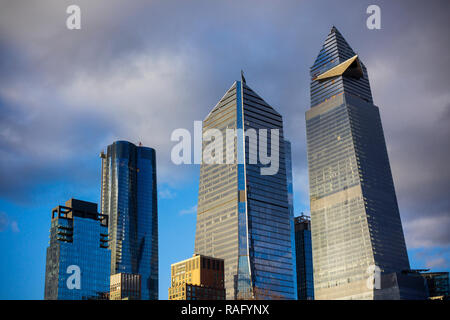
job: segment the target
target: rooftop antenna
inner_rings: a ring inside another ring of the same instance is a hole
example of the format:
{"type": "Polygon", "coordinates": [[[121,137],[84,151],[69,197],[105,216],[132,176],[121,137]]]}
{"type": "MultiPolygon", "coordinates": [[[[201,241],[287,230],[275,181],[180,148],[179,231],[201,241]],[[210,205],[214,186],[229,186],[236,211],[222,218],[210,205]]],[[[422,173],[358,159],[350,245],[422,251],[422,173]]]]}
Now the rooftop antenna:
{"type": "Polygon", "coordinates": [[[246,80],[244,76],[244,72],[241,68],[241,79],[244,84],[246,84],[246,80]]]}

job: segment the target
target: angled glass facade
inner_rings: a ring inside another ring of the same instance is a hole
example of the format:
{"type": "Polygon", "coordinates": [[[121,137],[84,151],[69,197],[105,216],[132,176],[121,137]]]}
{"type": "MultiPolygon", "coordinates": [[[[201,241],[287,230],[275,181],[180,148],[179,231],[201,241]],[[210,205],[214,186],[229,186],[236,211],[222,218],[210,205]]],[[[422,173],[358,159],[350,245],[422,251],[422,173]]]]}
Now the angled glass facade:
{"type": "Polygon", "coordinates": [[[366,282],[369,276],[368,268],[374,265],[379,267],[383,273],[395,272],[410,268],[385,141],[378,107],[373,104],[367,72],[364,65],[336,28],[333,26],[311,70],[311,109],[306,112],[307,148],[309,175],[315,296],[316,299],[374,299],[374,289],[370,289],[366,282]]]}
{"type": "MultiPolygon", "coordinates": [[[[205,163],[201,164],[195,248],[195,253],[224,259],[225,269],[225,284],[227,299],[295,299],[296,295],[293,270],[292,226],[290,218],[285,162],[285,156],[282,117],[242,81],[236,81],[203,122],[203,134],[209,129],[216,129],[232,143],[223,145],[223,155],[238,160],[227,164],[209,164],[205,163]],[[250,161],[257,153],[249,141],[248,129],[254,129],[256,133],[261,129],[279,129],[279,141],[271,141],[270,134],[267,135],[268,149],[271,150],[271,142],[279,151],[279,168],[275,175],[261,175],[261,169],[264,165],[250,161]],[[227,129],[241,129],[233,136],[226,136],[227,129]]],[[[203,152],[209,143],[203,141],[203,152]]]]}
{"type": "Polygon", "coordinates": [[[292,159],[291,142],[285,139],[284,141],[285,159],[286,174],[287,188],[289,211],[291,226],[291,246],[292,250],[293,272],[294,289],[297,295],[298,293],[298,288],[297,269],[296,246],[295,233],[294,210],[294,203],[293,180],[292,159]]]}
{"type": "Polygon", "coordinates": [[[421,276],[425,278],[427,283],[427,287],[430,298],[435,298],[439,297],[443,299],[447,299],[450,294],[449,285],[449,272],[429,272],[425,273],[421,273],[421,276]]]}
{"type": "Polygon", "coordinates": [[[309,217],[302,215],[294,218],[295,226],[295,240],[296,262],[297,284],[298,300],[314,300],[314,292],[313,269],[311,234],[311,226],[309,217]]]}
{"type": "Polygon", "coordinates": [[[158,235],[157,212],[156,161],[154,149],[135,145],[126,141],[117,141],[108,146],[106,154],[101,152],[102,164],[102,213],[109,216],[111,259],[111,275],[119,273],[141,274],[141,296],[143,300],[158,300],[158,235]]]}
{"type": "Polygon", "coordinates": [[[107,216],[99,214],[96,209],[98,204],[72,199],[67,201],[65,206],[59,206],[52,210],[49,246],[47,250],[44,300],[77,300],[100,299],[104,293],[109,292],[110,252],[108,248],[108,221],[107,216]]]}

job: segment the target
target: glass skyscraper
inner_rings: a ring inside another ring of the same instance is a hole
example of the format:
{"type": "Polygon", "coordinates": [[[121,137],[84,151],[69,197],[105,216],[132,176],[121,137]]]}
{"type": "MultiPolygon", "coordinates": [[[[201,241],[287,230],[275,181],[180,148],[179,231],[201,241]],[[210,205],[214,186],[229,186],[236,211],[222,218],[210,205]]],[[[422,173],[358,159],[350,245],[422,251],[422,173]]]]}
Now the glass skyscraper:
{"type": "Polygon", "coordinates": [[[311,69],[311,108],[306,113],[307,153],[308,157],[315,297],[317,299],[375,299],[375,290],[368,283],[376,265],[383,274],[410,268],[389,161],[378,107],[373,104],[372,96],[367,71],[365,66],[337,29],[333,27],[311,69]]]}
{"type": "Polygon", "coordinates": [[[449,277],[449,272],[425,272],[420,275],[425,278],[427,283],[427,287],[430,298],[435,299],[441,298],[442,299],[447,299],[450,294],[449,277]]]}
{"type": "MultiPolygon", "coordinates": [[[[203,162],[200,169],[200,177],[195,247],[195,253],[212,257],[224,259],[226,299],[296,299],[296,293],[293,269],[292,226],[288,197],[282,116],[246,85],[244,77],[241,81],[236,81],[203,121],[203,135],[210,129],[217,129],[225,138],[227,129],[236,129],[237,134],[226,138],[229,143],[223,145],[223,150],[213,150],[216,155],[224,155],[237,161],[220,164],[203,162]],[[252,134],[261,135],[259,129],[279,129],[278,141],[272,139],[271,134],[267,132],[268,150],[273,146],[279,150],[278,169],[275,174],[262,174],[261,169],[268,167],[260,162],[251,161],[257,154],[254,143],[249,142],[256,137],[252,134]]],[[[208,147],[208,143],[203,141],[203,157],[208,147]]]]}
{"type": "Polygon", "coordinates": [[[69,199],[64,206],[58,206],[52,210],[49,246],[47,250],[44,300],[74,300],[101,299],[105,293],[109,292],[110,262],[110,251],[108,247],[108,217],[97,212],[97,204],[74,199],[69,199]]]}
{"type": "Polygon", "coordinates": [[[111,275],[119,273],[141,274],[141,297],[145,300],[158,300],[158,233],[157,210],[156,159],[154,149],[135,145],[126,141],[117,141],[107,147],[107,153],[101,153],[102,163],[102,201],[101,205],[102,213],[109,217],[109,222],[111,257],[111,275]]]}
{"type": "Polygon", "coordinates": [[[292,253],[293,257],[292,258],[293,263],[294,289],[298,295],[298,289],[297,268],[296,247],[295,232],[294,211],[294,207],[293,200],[294,202],[293,181],[292,158],[291,145],[290,141],[284,139],[285,155],[286,176],[287,186],[287,190],[289,211],[291,226],[291,243],[292,253]]]}
{"type": "Polygon", "coordinates": [[[295,224],[295,240],[296,262],[297,284],[298,300],[314,300],[313,264],[312,255],[311,232],[310,217],[302,215],[294,218],[295,224]]]}

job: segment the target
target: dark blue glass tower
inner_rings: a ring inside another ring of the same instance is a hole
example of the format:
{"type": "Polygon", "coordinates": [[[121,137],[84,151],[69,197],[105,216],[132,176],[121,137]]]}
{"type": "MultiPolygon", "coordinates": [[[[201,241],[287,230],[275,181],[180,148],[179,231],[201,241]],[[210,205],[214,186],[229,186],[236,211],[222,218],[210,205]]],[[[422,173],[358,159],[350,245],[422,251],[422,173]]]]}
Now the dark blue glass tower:
{"type": "Polygon", "coordinates": [[[292,252],[294,284],[294,288],[297,293],[297,300],[298,298],[298,275],[297,271],[296,244],[295,232],[294,211],[294,205],[293,178],[292,159],[292,155],[291,142],[287,140],[284,140],[285,160],[286,173],[287,189],[289,212],[291,224],[291,244],[292,252]]]}
{"type": "Polygon", "coordinates": [[[306,112],[306,126],[309,178],[315,295],[315,299],[376,299],[376,289],[367,284],[372,269],[377,268],[383,273],[397,272],[409,268],[409,263],[399,211],[378,107],[373,104],[372,96],[366,68],[359,58],[337,29],[333,27],[325,41],[316,60],[311,68],[311,109],[306,112]]]}
{"type": "Polygon", "coordinates": [[[47,249],[45,285],[44,299],[49,300],[71,300],[102,299],[105,293],[109,292],[110,276],[110,251],[108,247],[108,217],[97,213],[97,204],[78,200],[72,199],[67,201],[65,206],[57,206],[52,212],[49,247],[47,249]]]}
{"type": "Polygon", "coordinates": [[[311,234],[311,226],[309,217],[302,215],[295,218],[295,240],[296,262],[297,284],[298,300],[314,300],[314,292],[313,269],[311,234]]]}
{"type": "Polygon", "coordinates": [[[102,213],[109,216],[110,243],[111,253],[111,274],[123,273],[141,274],[141,297],[145,300],[158,300],[158,234],[157,211],[156,160],[154,149],[135,145],[126,141],[117,141],[108,147],[106,154],[101,153],[102,163],[102,213]]]}

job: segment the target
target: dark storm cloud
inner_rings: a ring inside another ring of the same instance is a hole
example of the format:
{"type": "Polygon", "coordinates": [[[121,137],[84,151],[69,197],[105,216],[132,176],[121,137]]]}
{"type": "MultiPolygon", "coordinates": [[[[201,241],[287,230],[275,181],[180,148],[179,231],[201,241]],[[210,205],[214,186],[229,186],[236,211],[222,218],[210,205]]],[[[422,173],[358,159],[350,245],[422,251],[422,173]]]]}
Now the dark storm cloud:
{"type": "Polygon", "coordinates": [[[367,66],[375,102],[380,108],[393,173],[408,245],[415,247],[423,245],[449,246],[450,208],[448,201],[449,177],[449,97],[447,72],[450,67],[447,17],[449,5],[447,1],[286,1],[280,3],[273,1],[252,1],[151,1],[78,1],[82,11],[82,31],[68,31],[65,27],[67,1],[11,1],[1,7],[0,15],[0,197],[25,198],[29,190],[44,182],[59,181],[64,172],[70,172],[75,176],[93,176],[98,168],[92,164],[88,175],[79,163],[79,156],[87,163],[96,163],[98,151],[116,138],[141,141],[158,149],[159,180],[176,185],[172,172],[181,177],[187,172],[199,174],[187,167],[174,168],[169,159],[172,143],[169,139],[173,129],[183,127],[191,130],[193,121],[202,119],[244,69],[248,84],[284,116],[286,136],[292,141],[295,187],[301,201],[308,202],[304,113],[309,107],[309,70],[332,25],[336,25],[367,66]],[[379,4],[382,13],[381,30],[367,30],[366,25],[366,7],[371,4],[379,4]],[[437,231],[429,238],[419,228],[424,224],[437,231]]]}

